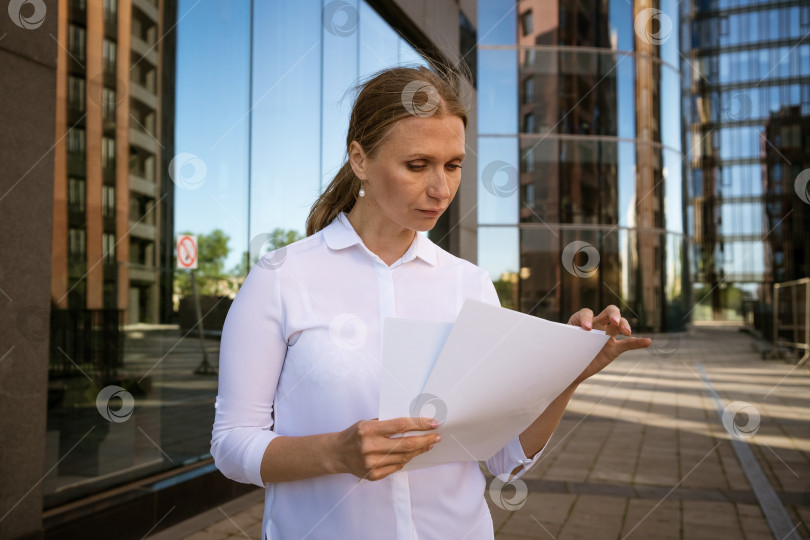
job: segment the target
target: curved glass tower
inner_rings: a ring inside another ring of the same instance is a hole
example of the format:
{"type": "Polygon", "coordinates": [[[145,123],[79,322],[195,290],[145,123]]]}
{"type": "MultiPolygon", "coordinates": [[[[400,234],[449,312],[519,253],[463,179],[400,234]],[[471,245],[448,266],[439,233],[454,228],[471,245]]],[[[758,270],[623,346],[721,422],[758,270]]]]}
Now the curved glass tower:
{"type": "Polygon", "coordinates": [[[684,251],[677,16],[675,1],[633,5],[625,0],[588,2],[534,0],[517,2],[479,1],[479,188],[478,192],[479,264],[490,271],[504,306],[562,322],[578,309],[588,307],[597,312],[611,303],[620,307],[635,329],[653,331],[681,329],[688,316],[683,290],[684,251]]]}
{"type": "Polygon", "coordinates": [[[810,197],[807,193],[810,156],[810,4],[804,1],[711,0],[682,4],[683,96],[684,140],[691,157],[685,164],[688,205],[688,232],[693,238],[694,320],[754,322],[761,330],[770,320],[766,306],[771,303],[772,283],[810,276],[810,197]]]}

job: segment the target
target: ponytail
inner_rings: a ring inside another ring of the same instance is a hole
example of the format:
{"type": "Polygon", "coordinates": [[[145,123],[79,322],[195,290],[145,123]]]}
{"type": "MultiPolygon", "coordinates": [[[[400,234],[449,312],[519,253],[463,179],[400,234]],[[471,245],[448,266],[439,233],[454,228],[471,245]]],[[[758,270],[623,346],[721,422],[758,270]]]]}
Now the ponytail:
{"type": "Polygon", "coordinates": [[[349,212],[354,205],[360,186],[360,181],[354,173],[348,160],[343,165],[324,192],[318,197],[311,210],[306,222],[306,235],[309,236],[324,228],[330,223],[342,212],[349,212]]]}

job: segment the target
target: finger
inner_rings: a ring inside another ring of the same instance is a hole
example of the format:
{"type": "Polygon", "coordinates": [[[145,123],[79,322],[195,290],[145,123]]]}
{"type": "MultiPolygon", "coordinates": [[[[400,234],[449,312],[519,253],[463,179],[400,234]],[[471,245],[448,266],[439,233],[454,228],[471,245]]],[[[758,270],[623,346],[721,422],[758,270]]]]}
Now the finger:
{"type": "Polygon", "coordinates": [[[590,330],[593,326],[593,311],[588,308],[582,308],[571,316],[568,323],[575,326],[580,326],[583,328],[590,330]]]}
{"type": "Polygon", "coordinates": [[[620,340],[616,340],[616,345],[619,351],[618,355],[630,350],[639,349],[648,347],[652,344],[652,340],[649,338],[625,338],[620,340]]]}
{"type": "Polygon", "coordinates": [[[404,433],[412,431],[432,430],[439,426],[437,421],[434,426],[431,422],[435,422],[435,419],[431,417],[401,417],[381,422],[379,425],[381,434],[388,436],[398,433],[404,433]]]}
{"type": "Polygon", "coordinates": [[[383,455],[379,460],[375,468],[376,469],[391,466],[403,466],[418,455],[428,452],[436,445],[433,443],[428,445],[419,447],[409,452],[390,452],[383,455]]]}
{"type": "Polygon", "coordinates": [[[396,465],[390,465],[376,468],[372,470],[366,475],[366,479],[370,481],[375,481],[380,480],[388,476],[393,473],[399,471],[402,467],[401,463],[396,465]]]}
{"type": "Polygon", "coordinates": [[[619,327],[621,322],[621,314],[619,308],[614,305],[609,305],[597,316],[594,319],[594,324],[596,328],[604,330],[612,326],[619,327]]]}
{"type": "Polygon", "coordinates": [[[400,471],[409,460],[401,461],[395,463],[376,467],[370,471],[368,473],[365,478],[370,481],[375,481],[380,480],[396,472],[400,471]]]}
{"type": "Polygon", "coordinates": [[[381,447],[381,451],[387,455],[394,454],[401,454],[420,453],[426,450],[428,446],[440,441],[439,434],[431,433],[424,435],[416,435],[392,438],[388,438],[381,447]]]}
{"type": "Polygon", "coordinates": [[[626,318],[622,317],[619,325],[612,324],[606,328],[606,334],[612,336],[616,336],[620,334],[627,336],[631,335],[631,331],[629,323],[626,318]]]}

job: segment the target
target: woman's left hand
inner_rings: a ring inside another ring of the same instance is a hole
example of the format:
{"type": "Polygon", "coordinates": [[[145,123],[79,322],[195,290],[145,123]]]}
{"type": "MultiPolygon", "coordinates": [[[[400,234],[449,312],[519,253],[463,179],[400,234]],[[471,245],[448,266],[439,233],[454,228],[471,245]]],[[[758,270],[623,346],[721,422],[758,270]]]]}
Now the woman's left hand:
{"type": "Polygon", "coordinates": [[[619,308],[614,305],[610,305],[601,312],[598,316],[594,317],[592,309],[583,308],[572,315],[567,323],[588,330],[593,328],[604,331],[611,337],[605,345],[578,377],[573,384],[577,384],[599,372],[621,354],[629,350],[645,348],[652,344],[652,340],[648,338],[625,338],[619,341],[614,337],[620,333],[626,336],[630,336],[631,330],[627,319],[621,316],[619,308]]]}

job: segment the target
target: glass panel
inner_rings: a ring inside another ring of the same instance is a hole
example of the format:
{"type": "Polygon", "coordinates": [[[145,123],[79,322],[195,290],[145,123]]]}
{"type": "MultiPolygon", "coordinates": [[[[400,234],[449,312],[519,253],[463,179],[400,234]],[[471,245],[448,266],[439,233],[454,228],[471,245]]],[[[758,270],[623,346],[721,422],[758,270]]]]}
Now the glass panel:
{"type": "Polygon", "coordinates": [[[521,170],[520,179],[521,188],[519,213],[521,222],[546,223],[557,223],[561,222],[560,213],[560,141],[556,138],[539,139],[535,138],[521,138],[520,143],[521,170]]]}
{"type": "Polygon", "coordinates": [[[517,227],[479,227],[478,232],[478,266],[488,271],[498,293],[502,307],[513,309],[517,309],[518,290],[518,281],[521,270],[519,266],[519,250],[518,231],[517,227]]]}
{"type": "Polygon", "coordinates": [[[633,7],[631,3],[618,1],[613,1],[609,3],[609,20],[610,28],[611,48],[623,51],[633,51],[635,47],[635,36],[633,7]]]}
{"type": "Polygon", "coordinates": [[[683,163],[681,154],[664,148],[663,155],[663,160],[662,179],[664,187],[664,211],[665,227],[668,231],[673,232],[683,233],[683,228],[682,211],[683,207],[682,188],[682,165],[683,163]]]}
{"type": "MultiPolygon", "coordinates": [[[[346,137],[351,106],[357,94],[349,89],[356,83],[359,70],[357,47],[367,49],[367,45],[360,45],[359,40],[360,32],[365,36],[365,28],[377,25],[367,22],[365,10],[362,16],[363,27],[361,31],[358,16],[358,1],[346,4],[325,23],[321,32],[323,43],[323,80],[331,83],[322,85],[322,109],[321,138],[323,162],[321,166],[320,191],[326,188],[346,160],[346,137]]],[[[324,7],[330,4],[331,0],[323,0],[324,7]]],[[[363,50],[361,57],[369,53],[363,50]]],[[[289,92],[295,92],[294,88],[290,87],[289,92]]],[[[379,17],[372,11],[373,16],[379,17]]]]}
{"type": "Polygon", "coordinates": [[[622,226],[628,227],[635,224],[636,204],[637,196],[636,161],[637,157],[636,146],[634,143],[626,142],[620,142],[618,146],[618,223],[622,226]]]}
{"type": "Polygon", "coordinates": [[[516,224],[518,211],[519,176],[518,159],[518,141],[516,137],[480,137],[478,143],[478,220],[479,224],[516,224]]]}
{"type": "MultiPolygon", "coordinates": [[[[255,27],[263,29],[254,35],[253,103],[252,140],[250,236],[254,244],[250,254],[252,260],[258,258],[265,239],[277,229],[296,232],[290,234],[303,235],[309,208],[321,189],[320,153],[322,66],[320,55],[322,38],[338,46],[350,46],[355,34],[339,37],[327,32],[321,22],[321,7],[313,2],[257,2],[254,7],[255,27]]],[[[328,95],[333,98],[333,91],[341,91],[346,78],[342,77],[328,95]]],[[[248,249],[248,238],[240,244],[239,257],[248,249]]],[[[345,131],[337,140],[345,140],[345,131]]],[[[343,19],[336,19],[339,25],[343,19]]]]}
{"type": "Polygon", "coordinates": [[[514,45],[517,41],[517,12],[518,2],[498,0],[478,0],[477,7],[479,45],[514,45]]]}
{"type": "Polygon", "coordinates": [[[681,119],[679,87],[678,83],[679,73],[665,65],[661,66],[660,93],[660,124],[661,142],[666,146],[675,150],[680,151],[681,147],[681,119]]]}
{"type": "Polygon", "coordinates": [[[534,99],[528,99],[521,85],[520,113],[522,118],[529,113],[534,115],[538,133],[564,133],[586,135],[617,135],[619,131],[617,113],[617,102],[620,110],[629,113],[622,117],[622,136],[632,137],[635,129],[629,124],[633,122],[635,85],[634,61],[631,56],[612,53],[599,54],[567,50],[553,51],[537,49],[522,49],[519,56],[520,76],[522,81],[531,78],[534,82],[534,99]],[[625,90],[618,96],[619,84],[625,90]]]}
{"type": "Polygon", "coordinates": [[[513,50],[487,50],[479,49],[478,54],[478,133],[483,134],[515,134],[518,130],[518,122],[517,118],[518,106],[517,52],[513,50]]]}
{"type": "Polygon", "coordinates": [[[520,280],[519,305],[520,311],[551,320],[560,321],[560,302],[562,291],[560,284],[560,231],[543,228],[520,228],[520,267],[528,269],[520,280]]]}
{"type": "Polygon", "coordinates": [[[678,66],[680,58],[679,47],[679,36],[678,27],[679,17],[677,12],[679,0],[660,0],[659,5],[660,10],[659,21],[657,24],[657,38],[660,48],[659,54],[662,61],[672,66],[678,66]]]}
{"type": "MultiPolygon", "coordinates": [[[[46,470],[53,470],[43,481],[46,508],[159,472],[209,458],[217,381],[214,370],[224,317],[250,265],[261,252],[301,238],[310,206],[342,156],[352,92],[344,93],[366,70],[385,68],[401,60],[425,62],[364,3],[338,4],[344,9],[325,25],[323,9],[334,2],[254,2],[254,50],[250,51],[251,1],[179,1],[176,18],[161,20],[159,26],[178,30],[161,38],[158,68],[136,55],[118,55],[132,62],[108,62],[108,69],[132,71],[131,93],[115,92],[105,79],[97,89],[90,84],[87,98],[100,100],[110,119],[122,94],[130,100],[129,148],[111,131],[104,136],[79,124],[64,136],[69,150],[66,170],[57,173],[55,201],[63,200],[65,220],[53,222],[56,235],[52,267],[55,282],[51,320],[46,470]],[[175,237],[182,232],[196,236],[198,265],[193,281],[189,270],[175,270],[175,237]],[[195,302],[196,285],[204,324],[200,327],[195,302]],[[362,27],[367,50],[362,52],[357,30],[362,27]],[[87,169],[107,163],[103,176],[87,169]],[[113,166],[121,160],[129,163],[129,172],[113,166]]],[[[152,44],[157,42],[157,25],[135,11],[132,34],[152,44]]],[[[74,70],[66,100],[81,109],[86,79],[74,70]]],[[[112,59],[116,41],[94,37],[98,48],[86,55],[112,59]]],[[[84,56],[85,29],[74,23],[69,37],[72,50],[84,56]]],[[[91,6],[100,15],[105,3],[91,6]]]]}
{"type": "Polygon", "coordinates": [[[370,7],[363,1],[361,4],[359,57],[360,61],[360,71],[362,75],[369,75],[381,69],[397,64],[399,60],[398,47],[400,38],[396,32],[370,7]]]}
{"type": "MultiPolygon", "coordinates": [[[[133,70],[131,108],[134,112],[129,127],[142,136],[130,138],[129,155],[121,155],[120,139],[76,127],[68,139],[82,154],[69,162],[70,212],[64,228],[55,222],[56,236],[52,272],[64,289],[56,288],[52,297],[46,463],[51,472],[43,481],[46,507],[205,457],[209,449],[216,378],[193,374],[203,358],[197,337],[189,334],[190,283],[187,272],[175,272],[172,256],[176,229],[196,233],[200,242],[199,284],[211,331],[227,309],[226,295],[234,290],[225,269],[236,243],[247,244],[247,222],[232,215],[244,216],[247,208],[247,122],[242,121],[249,108],[249,3],[221,1],[192,6],[192,1],[179,2],[177,44],[167,34],[158,53],[172,56],[160,59],[162,87],[139,83],[138,76],[150,62],[126,53],[127,62],[117,65],[116,42],[94,35],[98,49],[87,53],[104,60],[106,71],[133,70]],[[107,164],[102,180],[88,169],[95,164],[107,164]],[[149,120],[149,134],[137,121],[160,117],[158,128],[149,120]],[[128,174],[114,167],[118,158],[130,162],[128,174]],[[201,114],[216,103],[216,114],[201,114]],[[59,258],[59,243],[67,256],[59,258]]],[[[100,78],[91,82],[89,95],[111,120],[118,102],[114,88],[100,78]]],[[[84,57],[84,28],[70,37],[77,56],[84,57]]],[[[118,16],[109,3],[90,6],[99,15],[118,16]]],[[[215,350],[214,332],[206,334],[206,352],[215,350]]],[[[160,25],[173,28],[176,20],[167,17],[160,25]]],[[[89,26],[87,32],[103,32],[103,28],[89,26]]]]}

